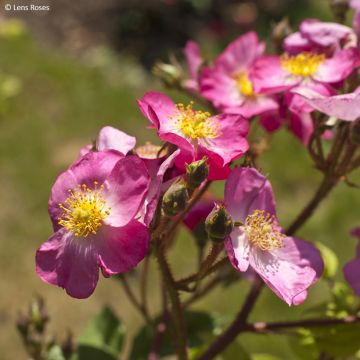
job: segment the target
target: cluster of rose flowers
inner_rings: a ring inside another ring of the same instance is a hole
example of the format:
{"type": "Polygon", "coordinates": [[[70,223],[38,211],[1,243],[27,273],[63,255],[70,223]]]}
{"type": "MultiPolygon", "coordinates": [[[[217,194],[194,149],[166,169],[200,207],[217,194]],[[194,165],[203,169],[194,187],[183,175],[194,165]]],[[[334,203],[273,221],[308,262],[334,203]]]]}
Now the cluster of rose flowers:
{"type": "MultiPolygon", "coordinates": [[[[207,235],[216,248],[224,249],[232,266],[239,272],[251,271],[254,276],[258,275],[273,292],[289,305],[298,305],[306,299],[308,288],[320,278],[324,265],[320,252],[313,244],[292,236],[294,231],[284,232],[277,218],[274,196],[270,182],[256,165],[248,135],[252,124],[259,123],[270,134],[285,126],[304,144],[304,149],[317,148],[313,156],[320,171],[327,170],[320,148],[323,141],[335,143],[339,147],[337,135],[344,128],[349,129],[341,146],[348,146],[339,164],[340,173],[332,174],[334,182],[360,164],[355,156],[359,145],[360,89],[356,84],[360,58],[358,43],[360,28],[360,5],[355,0],[354,7],[358,6],[353,27],[311,19],[302,21],[297,31],[283,38],[283,55],[265,55],[265,45],[254,32],[248,32],[230,43],[210,66],[203,58],[198,45],[190,40],[184,49],[189,75],[185,78],[173,77],[181,89],[209,106],[208,110],[197,110],[194,103],[176,104],[167,96],[159,92],[147,92],[138,102],[139,109],[148,120],[162,142],[160,146],[149,144],[137,147],[135,138],[110,126],[102,128],[95,143],[82,148],[79,158],[57,177],[51,191],[49,207],[54,233],[36,252],[36,272],[43,281],[64,288],[69,295],[76,298],[87,298],[92,294],[98,281],[99,269],[106,278],[135,268],[161,242],[160,251],[166,252],[170,246],[164,245],[175,226],[182,223],[193,231],[204,221],[207,235]],[[207,188],[212,181],[226,181],[223,200],[215,199],[207,194],[207,188]]],[[[346,265],[344,271],[346,279],[360,297],[360,250],[355,259],[346,265]]],[[[360,227],[352,231],[360,240],[360,227]]]]}

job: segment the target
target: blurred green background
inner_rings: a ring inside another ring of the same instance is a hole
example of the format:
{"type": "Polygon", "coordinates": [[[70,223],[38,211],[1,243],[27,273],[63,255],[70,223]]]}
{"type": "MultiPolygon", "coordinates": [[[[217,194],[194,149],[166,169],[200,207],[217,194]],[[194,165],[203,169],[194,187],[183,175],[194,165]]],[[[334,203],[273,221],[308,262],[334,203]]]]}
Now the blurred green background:
{"type": "MultiPolygon", "coordinates": [[[[56,28],[50,19],[56,18],[56,8],[51,9],[52,13],[37,17],[29,14],[0,13],[0,203],[0,273],[0,360],[27,359],[15,329],[15,319],[19,310],[23,310],[34,295],[41,294],[46,300],[52,320],[50,330],[60,338],[69,327],[76,336],[94,313],[99,311],[104,303],[112,305],[124,323],[127,330],[126,350],[130,347],[129,341],[140,325],[142,320],[129,303],[117,282],[101,279],[94,295],[90,299],[78,301],[69,297],[60,289],[44,284],[36,277],[34,269],[34,254],[36,249],[52,232],[47,212],[47,201],[55,176],[77,158],[79,149],[93,140],[102,126],[111,125],[136,136],[139,144],[156,139],[136,106],[136,101],[145,91],[162,88],[148,70],[158,57],[166,61],[169,48],[178,53],[187,38],[193,37],[211,54],[221,49],[227,42],[246,30],[256,27],[263,36],[269,35],[270,23],[287,15],[294,27],[301,18],[317,17],[328,21],[331,17],[326,0],[299,1],[255,1],[239,2],[183,1],[150,1],[148,7],[140,2],[122,1],[108,19],[100,4],[92,10],[96,16],[88,23],[81,18],[76,24],[76,11],[65,1],[61,16],[72,20],[72,32],[66,32],[68,28],[56,28]],[[23,23],[6,22],[9,16],[14,19],[15,14],[22,18],[23,23]],[[91,30],[98,36],[91,38],[91,30]]],[[[263,171],[268,174],[276,194],[280,218],[284,227],[289,224],[313,192],[320,178],[300,143],[288,132],[282,130],[275,136],[271,150],[260,160],[263,171]]],[[[349,235],[349,229],[360,224],[359,210],[360,202],[359,190],[340,184],[298,235],[311,241],[322,241],[337,252],[341,265],[354,256],[355,242],[349,235]]],[[[289,308],[267,289],[263,292],[251,320],[274,320],[297,319],[311,306],[325,300],[328,288],[322,283],[311,289],[308,302],[296,308],[289,308]]],[[[208,298],[197,303],[194,307],[220,314],[227,322],[238,311],[248,286],[245,282],[240,282],[231,288],[214,291],[208,298]]],[[[264,336],[244,335],[239,340],[249,352],[264,352],[276,355],[281,359],[298,359],[289,347],[286,336],[264,336]]],[[[184,230],[173,254],[178,274],[186,274],[195,262],[195,248],[190,235],[184,230]]],[[[151,313],[157,312],[158,298],[155,294],[151,299],[151,313]]],[[[154,293],[159,285],[156,275],[152,278],[154,293]]],[[[213,189],[221,197],[221,185],[213,189]]],[[[352,176],[353,181],[360,180],[358,173],[352,176]]],[[[151,262],[151,268],[156,274],[156,264],[151,262]]],[[[172,92],[174,99],[180,95],[172,92]]]]}

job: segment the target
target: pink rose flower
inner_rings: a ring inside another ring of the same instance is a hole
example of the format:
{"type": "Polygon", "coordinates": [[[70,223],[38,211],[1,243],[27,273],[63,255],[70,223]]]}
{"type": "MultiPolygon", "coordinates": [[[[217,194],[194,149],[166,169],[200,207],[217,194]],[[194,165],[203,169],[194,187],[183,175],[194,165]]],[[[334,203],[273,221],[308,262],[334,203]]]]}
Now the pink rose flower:
{"type": "Polygon", "coordinates": [[[278,104],[274,98],[256,91],[253,86],[253,63],[263,54],[265,47],[264,43],[259,42],[256,32],[249,32],[230,43],[221,55],[216,59],[214,67],[210,68],[206,68],[202,71],[200,81],[201,86],[200,91],[202,96],[209,100],[219,109],[225,112],[240,114],[245,117],[249,118],[278,108],[278,104]]]}
{"type": "Polygon", "coordinates": [[[64,288],[69,295],[76,298],[87,298],[94,292],[99,276],[99,267],[105,277],[128,271],[137,265],[146,255],[149,243],[149,233],[147,227],[136,219],[137,213],[142,206],[149,187],[150,180],[145,166],[141,159],[135,156],[124,157],[121,153],[111,150],[106,150],[98,152],[90,152],[71,165],[68,170],[59,175],[52,189],[49,201],[49,211],[55,232],[46,242],[41,245],[36,254],[36,272],[43,281],[64,288]]]}
{"type": "Polygon", "coordinates": [[[320,253],[314,246],[307,242],[284,234],[277,220],[273,193],[269,181],[254,168],[235,168],[226,181],[224,200],[226,208],[234,221],[241,224],[235,227],[229,238],[225,240],[225,246],[232,265],[239,271],[244,272],[248,270],[249,266],[256,271],[269,287],[283,300],[289,305],[298,305],[306,299],[308,288],[317,281],[323,270],[323,263],[320,253]]]}
{"type": "Polygon", "coordinates": [[[355,48],[349,48],[336,52],[331,58],[326,58],[325,55],[313,52],[302,52],[296,55],[285,54],[281,56],[265,56],[257,61],[254,67],[254,78],[253,76],[254,88],[258,91],[269,92],[271,93],[289,90],[293,91],[298,88],[309,87],[315,88],[320,94],[327,93],[329,85],[338,83],[348,77],[359,64],[359,51],[355,48]]]}
{"type": "Polygon", "coordinates": [[[138,101],[139,106],[144,115],[149,119],[161,139],[170,143],[174,144],[180,148],[181,152],[176,161],[177,166],[183,168],[185,164],[202,158],[206,155],[209,159],[209,179],[213,180],[226,178],[229,172],[228,164],[232,161],[240,157],[247,151],[249,146],[246,139],[248,133],[249,127],[248,121],[238,114],[223,114],[212,116],[207,112],[194,110],[191,104],[187,106],[180,104],[176,105],[170,98],[161,93],[154,92],[150,92],[145,94],[143,98],[138,101]]]}

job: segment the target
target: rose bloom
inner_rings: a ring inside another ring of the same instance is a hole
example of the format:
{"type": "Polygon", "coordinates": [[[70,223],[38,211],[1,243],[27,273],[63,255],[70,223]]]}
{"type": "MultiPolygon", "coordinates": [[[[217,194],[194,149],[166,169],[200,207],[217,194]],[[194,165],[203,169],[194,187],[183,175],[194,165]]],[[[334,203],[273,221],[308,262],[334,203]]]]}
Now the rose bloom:
{"type": "Polygon", "coordinates": [[[226,178],[230,171],[229,166],[230,162],[240,157],[247,151],[249,146],[246,137],[248,133],[249,127],[248,121],[238,114],[221,114],[212,116],[209,112],[193,109],[192,104],[186,106],[182,104],[176,104],[168,97],[162,93],[154,92],[150,92],[145,94],[143,98],[138,101],[139,106],[144,115],[148,118],[162,140],[176,145],[182,151],[176,159],[177,166],[184,170],[185,163],[189,163],[207,156],[209,160],[209,179],[213,180],[217,180],[226,178]]]}
{"type": "Polygon", "coordinates": [[[225,246],[232,265],[241,272],[247,271],[250,266],[279,297],[289,305],[297,305],[303,302],[307,296],[307,289],[318,280],[323,270],[323,262],[319,251],[308,242],[286,235],[280,227],[277,219],[274,198],[271,186],[268,180],[254,168],[236,168],[229,176],[226,182],[224,200],[225,207],[235,223],[234,229],[230,235],[225,241],[225,246]]]}
{"type": "Polygon", "coordinates": [[[146,255],[149,244],[149,233],[147,227],[136,219],[137,213],[142,206],[149,187],[150,179],[146,168],[142,160],[135,156],[124,157],[120,152],[109,150],[95,152],[89,152],[73,164],[57,178],[51,192],[49,203],[49,211],[55,233],[46,242],[41,245],[36,254],[36,272],[43,281],[64,288],[69,295],[76,298],[86,298],[92,294],[97,284],[100,269],[105,277],[128,271],[137,265],[146,255]]]}
{"type": "Polygon", "coordinates": [[[229,44],[223,52],[217,58],[213,67],[207,67],[201,72],[200,83],[200,89],[201,95],[212,102],[214,106],[225,112],[240,114],[247,118],[277,109],[278,105],[277,101],[271,96],[262,94],[254,89],[253,82],[254,70],[253,66],[255,62],[263,53],[265,49],[265,44],[259,41],[256,32],[248,32],[229,44]]]}

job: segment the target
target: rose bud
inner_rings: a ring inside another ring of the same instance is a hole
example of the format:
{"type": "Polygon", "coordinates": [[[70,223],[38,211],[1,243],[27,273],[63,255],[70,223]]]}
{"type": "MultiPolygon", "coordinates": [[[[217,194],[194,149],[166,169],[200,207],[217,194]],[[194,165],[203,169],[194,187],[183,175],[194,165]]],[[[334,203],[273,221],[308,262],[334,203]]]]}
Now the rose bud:
{"type": "Polygon", "coordinates": [[[162,206],[164,213],[169,216],[174,216],[184,210],[189,199],[186,183],[183,179],[179,179],[173,183],[165,193],[163,197],[162,206]]]}
{"type": "Polygon", "coordinates": [[[219,243],[225,240],[229,235],[232,231],[234,226],[233,222],[230,216],[223,205],[216,204],[213,209],[207,217],[205,223],[205,228],[208,234],[209,239],[215,242],[219,243]]]}
{"type": "Polygon", "coordinates": [[[203,159],[190,163],[191,164],[186,164],[186,174],[188,187],[191,189],[194,189],[198,187],[203,181],[207,179],[209,172],[209,168],[207,162],[209,157],[205,156],[204,155],[203,159]]]}

